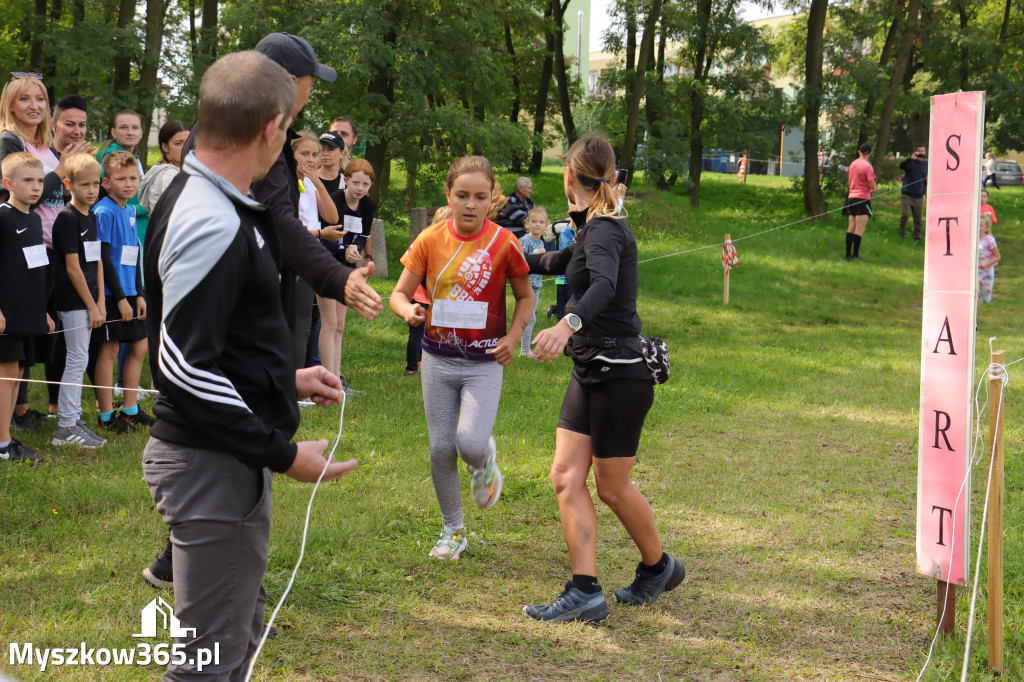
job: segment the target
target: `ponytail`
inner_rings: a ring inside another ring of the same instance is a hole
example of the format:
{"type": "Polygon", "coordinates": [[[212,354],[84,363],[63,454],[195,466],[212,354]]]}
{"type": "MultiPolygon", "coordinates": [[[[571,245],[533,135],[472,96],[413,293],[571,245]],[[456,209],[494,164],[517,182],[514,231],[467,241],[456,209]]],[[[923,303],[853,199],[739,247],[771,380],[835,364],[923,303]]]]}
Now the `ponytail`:
{"type": "Polygon", "coordinates": [[[587,222],[596,217],[621,217],[618,210],[618,200],[612,188],[615,177],[615,155],[610,143],[603,138],[595,136],[587,136],[574,143],[564,158],[566,163],[583,187],[596,191],[587,208],[587,222]]]}

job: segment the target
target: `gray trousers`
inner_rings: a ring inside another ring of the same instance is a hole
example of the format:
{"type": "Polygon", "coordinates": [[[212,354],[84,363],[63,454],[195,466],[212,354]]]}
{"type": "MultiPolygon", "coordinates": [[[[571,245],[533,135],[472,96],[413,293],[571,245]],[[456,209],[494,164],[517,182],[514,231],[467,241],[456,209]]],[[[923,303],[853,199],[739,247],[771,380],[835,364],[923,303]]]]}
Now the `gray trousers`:
{"type": "Polygon", "coordinates": [[[441,510],[444,524],[456,528],[464,526],[458,465],[459,457],[469,465],[480,466],[487,462],[490,438],[496,418],[503,380],[503,367],[496,362],[486,362],[446,357],[424,352],[422,356],[422,390],[429,437],[432,479],[441,510]]]}
{"type": "Polygon", "coordinates": [[[271,471],[248,467],[230,454],[171,444],[151,437],[143,453],[143,474],[162,519],[171,529],[175,614],[184,628],[197,628],[194,636],[177,639],[186,652],[186,664],[169,666],[163,678],[166,682],[201,680],[242,680],[262,633],[266,596],[262,583],[267,566],[271,511],[271,471]],[[212,649],[219,644],[219,665],[206,665],[201,672],[187,662],[197,660],[197,649],[212,649]]]}
{"type": "Polygon", "coordinates": [[[923,215],[924,197],[916,197],[905,194],[901,194],[902,212],[899,229],[899,233],[901,237],[905,237],[907,231],[908,219],[913,215],[914,227],[914,231],[913,236],[915,240],[921,240],[923,233],[923,215]]]}
{"type": "Polygon", "coordinates": [[[67,350],[67,357],[61,382],[58,401],[58,427],[68,428],[76,424],[82,415],[82,387],[67,384],[81,384],[88,364],[90,342],[92,331],[89,327],[88,311],[83,310],[60,311],[59,316],[64,329],[64,337],[67,350]]]}

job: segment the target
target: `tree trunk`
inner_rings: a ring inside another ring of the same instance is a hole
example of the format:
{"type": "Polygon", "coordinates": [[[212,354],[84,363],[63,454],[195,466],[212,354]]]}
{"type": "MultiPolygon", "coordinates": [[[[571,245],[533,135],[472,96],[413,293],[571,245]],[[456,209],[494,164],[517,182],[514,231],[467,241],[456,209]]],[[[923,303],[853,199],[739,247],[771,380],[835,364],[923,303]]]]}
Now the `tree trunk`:
{"type": "Polygon", "coordinates": [[[823,216],[826,209],[820,182],[818,160],[819,136],[819,118],[822,93],[823,35],[829,0],[812,0],[808,16],[805,62],[806,83],[805,88],[804,180],[804,209],[807,216],[823,216]]]}
{"type": "Polygon", "coordinates": [[[568,85],[568,76],[564,50],[564,14],[570,0],[563,2],[556,0],[551,0],[554,11],[555,33],[554,67],[563,127],[570,147],[577,139],[571,104],[571,100],[568,85]]]}
{"type": "Polygon", "coordinates": [[[1004,11],[999,33],[999,38],[994,45],[995,59],[992,68],[993,74],[998,74],[1002,57],[1004,53],[1007,39],[1008,30],[1011,14],[1012,0],[1005,0],[1004,11]]]}
{"type": "Polygon", "coordinates": [[[408,211],[419,205],[419,201],[417,184],[418,168],[418,161],[414,158],[406,158],[406,165],[407,174],[406,185],[406,207],[408,211]]]}
{"type": "MultiPolygon", "coordinates": [[[[505,45],[509,55],[511,63],[513,98],[509,120],[514,125],[518,124],[521,107],[521,83],[519,73],[519,66],[512,39],[511,27],[507,22],[504,27],[505,37],[505,45]]],[[[522,171],[522,159],[517,156],[511,160],[510,168],[513,172],[518,173],[522,171]]]]}
{"type": "MultiPolygon", "coordinates": [[[[77,94],[79,91],[79,83],[81,79],[81,71],[79,61],[75,60],[69,73],[69,83],[66,89],[69,94],[77,94]]],[[[77,28],[85,20],[85,5],[84,0],[73,0],[72,9],[72,25],[77,28]]]]}
{"type": "Polygon", "coordinates": [[[218,17],[218,0],[202,0],[201,6],[202,16],[202,24],[199,37],[199,51],[204,59],[204,63],[200,64],[201,71],[197,75],[216,59],[217,49],[218,17]]]}
{"type": "Polygon", "coordinates": [[[129,25],[133,21],[136,3],[132,0],[120,0],[117,18],[118,38],[115,42],[122,46],[114,58],[114,77],[112,87],[115,98],[121,101],[130,101],[128,90],[130,85],[131,65],[131,56],[126,45],[131,44],[128,38],[124,37],[129,25]]]}
{"type": "MultiPolygon", "coordinates": [[[[395,100],[393,65],[376,63],[366,92],[376,102],[375,121],[383,123],[377,129],[386,130],[384,123],[388,120],[395,100]]],[[[371,186],[370,195],[378,204],[387,191],[390,177],[389,138],[385,135],[379,135],[374,141],[367,144],[365,158],[376,171],[377,181],[371,186]]],[[[396,28],[400,23],[395,17],[387,34],[382,37],[384,44],[394,45],[397,40],[396,28]]]]}
{"type": "Polygon", "coordinates": [[[690,122],[689,138],[690,142],[689,175],[691,187],[688,193],[692,208],[698,208],[700,199],[700,181],[703,168],[703,143],[701,129],[704,116],[705,100],[703,89],[706,72],[705,66],[709,52],[709,26],[713,0],[699,0],[698,4],[696,41],[694,41],[693,80],[690,91],[690,122]]]}
{"type": "MultiPolygon", "coordinates": [[[[645,112],[649,131],[652,136],[660,141],[661,139],[660,129],[657,124],[664,112],[664,89],[665,55],[667,44],[667,28],[664,21],[662,23],[659,39],[656,68],[658,92],[658,100],[656,104],[652,102],[652,98],[648,95],[645,107],[645,112]]],[[[659,172],[653,179],[656,187],[664,190],[669,188],[663,172],[659,172]]],[[[651,170],[649,166],[646,172],[650,174],[651,170]]],[[[648,175],[648,181],[652,179],[648,175]]]]}
{"type": "Polygon", "coordinates": [[[921,0],[910,0],[904,30],[894,66],[887,95],[884,102],[879,124],[877,141],[874,155],[877,165],[884,162],[889,144],[896,101],[900,91],[906,69],[909,62],[913,45],[916,37],[921,0]]]}
{"type": "Polygon", "coordinates": [[[543,138],[548,102],[549,89],[553,71],[554,53],[554,27],[552,23],[553,10],[552,3],[548,1],[545,8],[544,18],[545,32],[545,55],[542,65],[540,81],[538,85],[533,134],[533,152],[529,169],[530,174],[536,174],[540,172],[542,164],[544,147],[543,138]]]}
{"type": "MultiPolygon", "coordinates": [[[[893,48],[896,42],[902,17],[902,13],[897,5],[895,14],[889,28],[878,63],[881,71],[885,70],[888,66],[893,48]]],[[[863,116],[860,122],[857,143],[857,147],[868,141],[868,128],[873,117],[877,99],[873,90],[867,96],[864,107],[863,116]]]]}
{"type": "Polygon", "coordinates": [[[145,167],[148,160],[148,140],[155,104],[157,100],[158,72],[165,26],[167,7],[165,0],[147,0],[146,12],[145,45],[139,70],[138,111],[143,118],[143,142],[139,147],[138,153],[145,167]]]}
{"type": "Polygon", "coordinates": [[[626,40],[624,74],[625,101],[629,102],[631,98],[631,93],[636,65],[636,30],[637,26],[636,17],[636,0],[627,0],[623,3],[625,16],[626,34],[626,40]]]}
{"type": "Polygon", "coordinates": [[[656,32],[656,26],[660,16],[662,7],[662,0],[653,0],[644,25],[644,31],[627,111],[627,119],[626,132],[619,167],[626,169],[632,174],[637,141],[637,131],[640,100],[643,95],[647,67],[652,60],[653,48],[656,32]]]}
{"type": "Polygon", "coordinates": [[[193,73],[195,73],[196,58],[198,51],[196,21],[196,0],[188,0],[189,28],[189,53],[190,59],[193,69],[193,73]]]}
{"type": "MultiPolygon", "coordinates": [[[[959,86],[960,90],[969,91],[969,79],[970,73],[968,40],[967,42],[966,38],[959,42],[960,61],[959,78],[960,81],[959,86]]],[[[968,16],[966,4],[966,0],[958,0],[956,5],[959,19],[960,35],[966,37],[968,26],[968,16]]]]}
{"type": "Polygon", "coordinates": [[[44,68],[43,59],[43,45],[46,38],[46,26],[47,0],[35,0],[34,14],[33,21],[27,23],[31,28],[26,32],[30,35],[25,36],[30,44],[30,51],[29,66],[31,71],[43,72],[44,68]]]}

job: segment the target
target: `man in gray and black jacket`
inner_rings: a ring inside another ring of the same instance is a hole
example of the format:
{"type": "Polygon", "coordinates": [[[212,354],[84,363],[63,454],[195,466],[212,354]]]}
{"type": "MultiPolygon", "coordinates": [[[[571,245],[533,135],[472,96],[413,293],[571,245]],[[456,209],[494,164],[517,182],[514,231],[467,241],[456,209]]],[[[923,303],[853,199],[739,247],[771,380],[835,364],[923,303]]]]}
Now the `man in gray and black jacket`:
{"type": "Polygon", "coordinates": [[[322,406],[339,401],[341,381],[319,367],[296,371],[290,333],[279,296],[282,241],[269,210],[248,195],[251,183],[264,175],[279,155],[294,108],[296,91],[287,71],[259,53],[244,52],[227,55],[209,67],[200,87],[199,116],[201,131],[179,174],[165,192],[150,220],[144,262],[149,290],[151,369],[159,394],[154,409],[157,419],[143,455],[144,476],[157,508],[171,529],[175,614],[187,634],[177,639],[185,656],[173,657],[163,680],[242,680],[262,631],[266,594],[262,586],[268,559],[272,470],[305,482],[342,477],[356,465],[355,460],[328,464],[323,455],[327,440],[290,443],[300,422],[296,399],[306,395],[322,406]],[[219,661],[209,664],[213,650],[219,650],[219,661]]]}

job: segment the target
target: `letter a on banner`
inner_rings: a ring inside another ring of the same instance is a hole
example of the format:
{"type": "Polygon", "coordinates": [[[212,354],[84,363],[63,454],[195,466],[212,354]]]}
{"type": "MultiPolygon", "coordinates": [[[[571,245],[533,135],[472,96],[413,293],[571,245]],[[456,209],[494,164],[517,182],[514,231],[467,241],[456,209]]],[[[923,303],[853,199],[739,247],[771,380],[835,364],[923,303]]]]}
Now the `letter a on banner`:
{"type": "Polygon", "coordinates": [[[963,92],[932,97],[930,143],[933,156],[929,164],[922,326],[917,529],[917,567],[920,574],[963,586],[969,578],[971,421],[977,298],[978,218],[980,199],[980,160],[983,147],[984,92],[963,92]]]}

